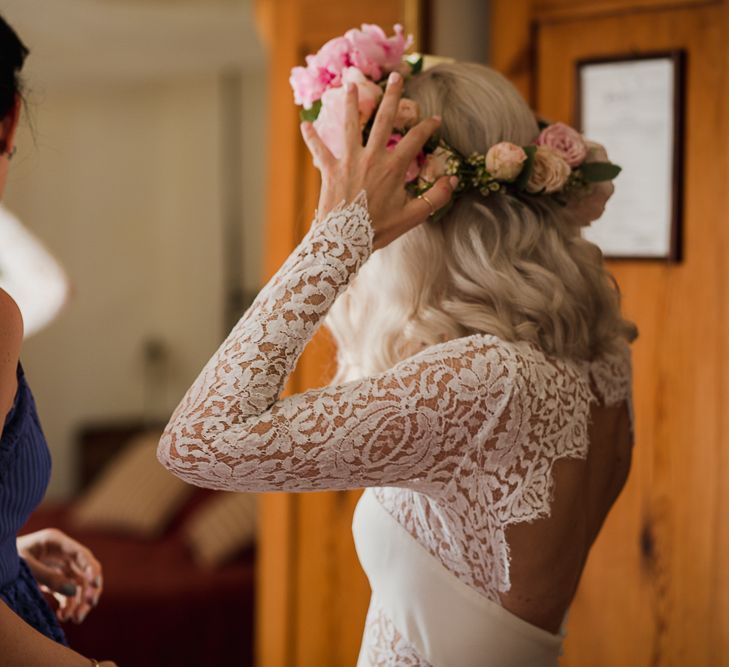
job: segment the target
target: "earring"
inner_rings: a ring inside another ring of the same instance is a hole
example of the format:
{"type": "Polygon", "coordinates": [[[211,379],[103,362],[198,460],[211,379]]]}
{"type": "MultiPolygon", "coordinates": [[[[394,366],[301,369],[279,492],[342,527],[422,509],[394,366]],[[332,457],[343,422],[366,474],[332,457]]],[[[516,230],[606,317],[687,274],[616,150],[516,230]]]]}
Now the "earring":
{"type": "Polygon", "coordinates": [[[12,150],[10,151],[6,151],[4,154],[10,162],[17,153],[17,146],[14,146],[12,150]]]}

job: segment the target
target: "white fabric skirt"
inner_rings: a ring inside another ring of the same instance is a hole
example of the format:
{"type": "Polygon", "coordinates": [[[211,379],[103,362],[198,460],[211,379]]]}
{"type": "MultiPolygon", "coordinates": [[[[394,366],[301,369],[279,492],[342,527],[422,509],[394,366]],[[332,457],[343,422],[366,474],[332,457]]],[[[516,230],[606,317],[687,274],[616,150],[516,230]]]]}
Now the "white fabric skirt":
{"type": "MultiPolygon", "coordinates": [[[[367,489],[355,509],[353,528],[355,543],[360,561],[369,579],[373,593],[399,632],[432,667],[557,667],[564,634],[552,634],[521,619],[468,586],[443,567],[441,563],[418,543],[379,503],[371,489],[367,489]]],[[[357,667],[365,667],[369,664],[364,646],[357,667]]]]}

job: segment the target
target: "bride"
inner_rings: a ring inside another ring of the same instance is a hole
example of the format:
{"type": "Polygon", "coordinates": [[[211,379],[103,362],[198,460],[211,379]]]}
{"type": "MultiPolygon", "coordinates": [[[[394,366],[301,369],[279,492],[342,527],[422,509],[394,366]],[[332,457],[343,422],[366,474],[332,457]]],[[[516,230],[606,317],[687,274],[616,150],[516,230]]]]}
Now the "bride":
{"type": "Polygon", "coordinates": [[[359,665],[556,666],[564,637],[563,625],[589,552],[628,475],[632,448],[631,366],[629,346],[637,330],[621,316],[617,289],[596,247],[581,237],[580,228],[598,217],[612,189],[604,151],[561,123],[541,130],[525,102],[504,78],[484,66],[456,63],[412,73],[393,63],[374,72],[352,58],[323,93],[310,70],[294,72],[305,83],[296,99],[319,117],[302,125],[303,136],[323,177],[318,211],[310,231],[203,370],[172,417],[158,448],[161,463],[194,485],[240,491],[308,491],[367,487],[353,519],[356,547],[373,589],[359,665]],[[326,321],[339,343],[339,375],[329,387],[280,398],[287,378],[314,332],[326,321]],[[382,81],[383,96],[368,85],[382,81]],[[344,122],[332,122],[339,108],[344,122]]]}

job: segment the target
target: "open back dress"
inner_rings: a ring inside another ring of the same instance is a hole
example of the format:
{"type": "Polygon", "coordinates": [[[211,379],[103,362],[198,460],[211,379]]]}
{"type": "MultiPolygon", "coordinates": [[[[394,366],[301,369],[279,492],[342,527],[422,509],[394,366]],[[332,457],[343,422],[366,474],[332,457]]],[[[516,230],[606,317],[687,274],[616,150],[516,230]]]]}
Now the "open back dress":
{"type": "Polygon", "coordinates": [[[587,554],[571,550],[570,494],[584,483],[582,472],[591,447],[591,409],[597,405],[630,414],[630,353],[627,345],[617,344],[614,354],[591,363],[550,358],[533,344],[508,342],[491,335],[472,335],[432,346],[377,375],[280,399],[286,379],[328,310],[372,253],[373,233],[364,195],[317,222],[214,355],[175,411],[159,445],[159,461],[190,483],[211,488],[244,491],[302,491],[366,488],[354,517],[355,544],[373,591],[358,665],[545,667],[556,665],[563,639],[562,629],[541,627],[519,611],[534,596],[544,595],[544,606],[555,605],[562,622],[587,554]],[[571,595],[554,601],[542,584],[558,575],[537,559],[563,547],[571,595]],[[540,532],[519,540],[518,550],[510,544],[513,528],[526,525],[540,532]],[[574,469],[563,469],[564,484],[554,472],[563,462],[574,462],[574,469]],[[517,564],[520,571],[531,568],[532,584],[512,571],[517,564]],[[555,530],[563,531],[565,544],[549,542],[555,530]]]}

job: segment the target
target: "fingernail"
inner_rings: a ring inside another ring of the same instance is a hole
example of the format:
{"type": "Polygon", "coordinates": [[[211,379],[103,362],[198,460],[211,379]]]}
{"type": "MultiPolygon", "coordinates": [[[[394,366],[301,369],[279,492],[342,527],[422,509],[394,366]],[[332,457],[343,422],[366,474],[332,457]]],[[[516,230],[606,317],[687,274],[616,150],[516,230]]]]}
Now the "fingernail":
{"type": "Polygon", "coordinates": [[[458,177],[452,175],[449,179],[449,183],[451,187],[452,190],[455,190],[457,188],[459,181],[458,177]]]}
{"type": "Polygon", "coordinates": [[[398,82],[400,80],[401,76],[398,72],[394,71],[392,72],[391,72],[388,78],[388,84],[394,84],[398,82]]]}
{"type": "Polygon", "coordinates": [[[440,115],[436,115],[432,116],[433,119],[434,120],[439,123],[440,123],[442,119],[440,115]]]}
{"type": "Polygon", "coordinates": [[[354,92],[355,88],[355,84],[351,83],[347,83],[346,87],[346,91],[347,93],[351,93],[354,92]]]}
{"type": "Polygon", "coordinates": [[[75,596],[77,591],[77,587],[73,584],[69,583],[65,583],[60,587],[59,592],[65,596],[70,597],[75,596]]]}

